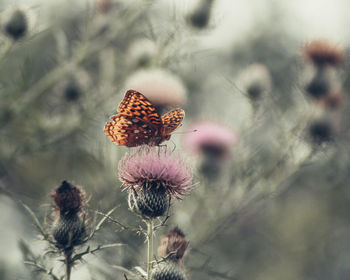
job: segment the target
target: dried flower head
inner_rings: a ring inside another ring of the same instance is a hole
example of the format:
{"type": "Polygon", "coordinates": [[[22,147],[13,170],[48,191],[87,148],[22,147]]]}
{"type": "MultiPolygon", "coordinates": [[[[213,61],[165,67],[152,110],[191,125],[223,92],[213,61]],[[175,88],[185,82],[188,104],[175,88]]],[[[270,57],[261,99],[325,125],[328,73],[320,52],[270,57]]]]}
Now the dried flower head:
{"type": "Polygon", "coordinates": [[[151,70],[142,70],[135,73],[126,81],[126,88],[130,89],[131,88],[137,91],[141,92],[156,106],[165,107],[174,106],[174,107],[183,105],[186,101],[187,97],[187,93],[185,88],[180,78],[169,72],[162,69],[153,69],[151,70]]]}
{"type": "Polygon", "coordinates": [[[52,226],[51,230],[53,238],[54,238],[56,247],[63,250],[68,251],[72,250],[76,246],[86,242],[86,229],[85,220],[82,216],[83,210],[82,212],[83,201],[85,196],[81,189],[65,181],[63,181],[59,187],[51,194],[56,204],[56,208],[57,214],[52,226]]]}
{"type": "Polygon", "coordinates": [[[12,40],[16,41],[24,37],[28,34],[28,31],[32,28],[33,24],[34,17],[30,9],[23,6],[11,6],[5,10],[2,16],[1,23],[4,32],[6,36],[10,37],[12,40]]]}
{"type": "Polygon", "coordinates": [[[345,53],[342,47],[339,45],[334,44],[326,40],[314,40],[304,46],[303,50],[303,54],[305,58],[313,63],[317,66],[323,66],[327,65],[336,67],[339,66],[345,62],[345,53]]]}
{"type": "Polygon", "coordinates": [[[199,154],[208,154],[214,157],[221,158],[221,159],[225,158],[229,155],[229,151],[230,147],[237,145],[239,142],[239,138],[237,134],[229,128],[214,122],[205,121],[196,123],[191,126],[190,130],[195,130],[195,132],[186,134],[183,140],[184,147],[190,151],[199,154]]]}
{"type": "Polygon", "coordinates": [[[137,194],[144,189],[148,190],[153,187],[160,188],[164,188],[167,195],[179,198],[182,196],[187,194],[192,188],[192,180],[193,176],[191,168],[189,167],[179,155],[172,152],[165,147],[160,147],[140,146],[125,155],[119,163],[119,177],[122,182],[122,186],[129,190],[135,190],[137,194]]]}
{"type": "Polygon", "coordinates": [[[150,40],[146,38],[141,38],[143,39],[138,39],[131,43],[128,50],[127,55],[127,61],[130,66],[135,67],[145,67],[150,65],[151,63],[152,58],[157,54],[158,50],[158,48],[154,41],[150,40]]]}
{"type": "Polygon", "coordinates": [[[255,63],[248,66],[239,74],[238,79],[239,85],[244,91],[248,93],[248,95],[252,100],[256,100],[260,98],[263,93],[271,91],[272,84],[269,70],[262,64],[255,63]]]}
{"type": "Polygon", "coordinates": [[[97,8],[97,12],[101,14],[107,14],[111,8],[112,5],[111,0],[97,0],[97,4],[96,2],[97,7],[95,8],[97,8]]]}
{"type": "Polygon", "coordinates": [[[164,258],[169,256],[170,254],[170,258],[177,262],[178,262],[182,259],[189,244],[189,242],[185,237],[184,233],[177,227],[176,227],[172,229],[172,230],[162,237],[161,242],[161,244],[158,249],[158,254],[159,256],[164,258]]]}
{"type": "Polygon", "coordinates": [[[64,214],[73,213],[71,212],[77,213],[81,210],[83,205],[83,201],[85,196],[83,192],[80,188],[75,186],[71,184],[66,181],[63,181],[59,187],[54,191],[51,194],[56,204],[56,209],[60,211],[60,213],[64,214]]]}
{"type": "Polygon", "coordinates": [[[312,140],[315,144],[319,145],[333,141],[335,136],[335,130],[334,126],[330,121],[326,120],[316,120],[310,125],[309,130],[310,135],[312,140]]]}
{"type": "Polygon", "coordinates": [[[194,10],[188,17],[188,22],[194,27],[199,29],[204,28],[208,25],[210,18],[212,7],[214,0],[201,0],[199,4],[194,10]]]}

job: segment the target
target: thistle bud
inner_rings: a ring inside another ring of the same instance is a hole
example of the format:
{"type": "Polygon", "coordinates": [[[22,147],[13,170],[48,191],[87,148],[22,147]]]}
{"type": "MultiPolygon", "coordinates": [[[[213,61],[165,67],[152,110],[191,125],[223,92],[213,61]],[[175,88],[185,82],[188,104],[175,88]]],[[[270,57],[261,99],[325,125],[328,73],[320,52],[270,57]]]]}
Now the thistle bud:
{"type": "Polygon", "coordinates": [[[15,8],[11,7],[6,11],[4,13],[2,21],[3,31],[4,32],[6,36],[10,37],[12,40],[16,41],[26,36],[30,28],[29,29],[30,23],[30,17],[29,10],[22,8],[17,7],[15,8]]]}
{"type": "Polygon", "coordinates": [[[161,263],[157,265],[157,267],[153,270],[151,278],[153,280],[186,280],[186,276],[184,272],[179,265],[175,264],[176,263],[166,261],[161,263]]]}
{"type": "Polygon", "coordinates": [[[325,69],[327,68],[317,68],[316,74],[310,82],[306,87],[306,90],[313,98],[318,99],[327,96],[331,90],[332,86],[331,76],[329,75],[327,70],[325,69]]]}
{"type": "Polygon", "coordinates": [[[161,244],[158,249],[158,253],[160,257],[166,258],[165,261],[158,264],[152,273],[152,280],[181,280],[186,279],[183,263],[182,259],[188,246],[189,242],[185,238],[184,234],[177,226],[161,238],[161,244]]]}
{"type": "Polygon", "coordinates": [[[303,54],[306,60],[312,62],[316,67],[320,67],[329,66],[338,67],[344,63],[346,58],[345,53],[343,49],[340,45],[334,44],[326,40],[314,40],[304,46],[303,50],[303,54]]]}
{"type": "Polygon", "coordinates": [[[212,5],[214,1],[215,0],[201,0],[201,1],[199,5],[192,13],[189,17],[189,23],[193,26],[197,28],[205,28],[208,24],[210,17],[212,5]]]}
{"type": "Polygon", "coordinates": [[[315,144],[320,145],[324,143],[330,142],[334,140],[335,132],[335,131],[334,127],[330,121],[324,120],[317,120],[312,123],[309,128],[310,137],[315,144]]]}
{"type": "Polygon", "coordinates": [[[67,250],[72,249],[73,247],[83,243],[84,241],[86,231],[84,218],[82,216],[82,207],[84,195],[81,189],[65,181],[63,181],[59,187],[51,194],[56,204],[56,218],[52,226],[52,235],[56,243],[56,247],[60,249],[67,250]]]}
{"type": "Polygon", "coordinates": [[[157,186],[153,183],[149,189],[145,187],[138,192],[134,191],[129,192],[129,197],[128,204],[129,202],[129,207],[132,211],[141,215],[148,218],[154,218],[158,217],[163,216],[169,207],[169,200],[167,195],[163,186],[157,186]]]}

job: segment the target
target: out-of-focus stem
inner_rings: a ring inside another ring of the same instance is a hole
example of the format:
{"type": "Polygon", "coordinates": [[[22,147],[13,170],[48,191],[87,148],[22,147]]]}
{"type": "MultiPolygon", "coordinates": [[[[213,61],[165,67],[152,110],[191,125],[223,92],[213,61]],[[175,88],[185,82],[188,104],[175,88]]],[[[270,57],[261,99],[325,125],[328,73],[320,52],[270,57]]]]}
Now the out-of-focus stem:
{"type": "Polygon", "coordinates": [[[146,221],[147,227],[147,242],[148,246],[147,253],[147,280],[151,280],[152,266],[153,247],[153,228],[154,230],[153,223],[153,219],[150,219],[146,221]]]}

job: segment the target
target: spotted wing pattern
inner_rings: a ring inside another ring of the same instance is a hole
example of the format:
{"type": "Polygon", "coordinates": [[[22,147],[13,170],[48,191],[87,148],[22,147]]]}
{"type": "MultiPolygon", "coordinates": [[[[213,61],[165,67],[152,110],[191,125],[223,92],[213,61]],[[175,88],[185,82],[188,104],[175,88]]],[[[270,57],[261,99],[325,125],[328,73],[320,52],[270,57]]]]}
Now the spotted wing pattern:
{"type": "Polygon", "coordinates": [[[181,123],[184,118],[185,114],[184,110],[180,109],[176,109],[169,112],[161,117],[162,121],[162,135],[168,135],[172,133],[181,123]]]}
{"type": "Polygon", "coordinates": [[[128,90],[123,100],[119,106],[118,110],[118,114],[121,115],[135,118],[160,128],[162,124],[161,118],[156,109],[148,99],[143,95],[139,92],[132,90],[128,90]]]}
{"type": "Polygon", "coordinates": [[[181,109],[174,110],[160,117],[156,109],[145,96],[138,92],[130,89],[126,94],[118,109],[118,114],[112,117],[111,116],[112,121],[107,122],[105,126],[105,133],[115,144],[129,147],[133,147],[145,144],[150,145],[158,145],[162,142],[169,139],[171,134],[181,123],[184,117],[184,111],[181,109]]]}
{"type": "Polygon", "coordinates": [[[117,116],[112,117],[112,121],[106,123],[105,129],[105,133],[111,140],[113,142],[119,145],[130,147],[132,147],[144,144],[148,144],[153,138],[157,131],[151,126],[144,122],[139,120],[135,124],[135,118],[131,117],[119,115],[115,115],[117,116]]]}

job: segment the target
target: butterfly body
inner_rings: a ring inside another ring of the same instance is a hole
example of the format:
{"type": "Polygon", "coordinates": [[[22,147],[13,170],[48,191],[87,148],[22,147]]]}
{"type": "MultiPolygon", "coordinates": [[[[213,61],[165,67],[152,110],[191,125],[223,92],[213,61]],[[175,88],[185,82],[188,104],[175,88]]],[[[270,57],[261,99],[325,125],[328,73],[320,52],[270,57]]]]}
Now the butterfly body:
{"type": "Polygon", "coordinates": [[[170,139],[172,133],[181,123],[185,114],[182,109],[175,109],[162,116],[159,115],[156,109],[148,99],[140,93],[130,89],[126,94],[118,109],[118,114],[111,117],[112,121],[106,123],[104,132],[115,144],[129,147],[133,147],[145,144],[150,145],[159,145],[163,142],[170,139]]]}

